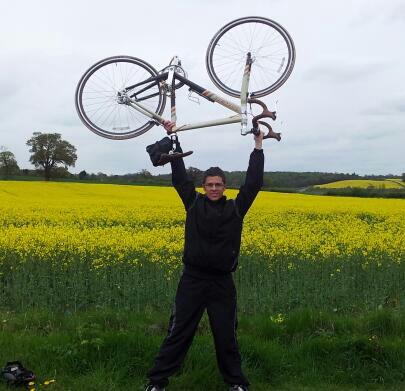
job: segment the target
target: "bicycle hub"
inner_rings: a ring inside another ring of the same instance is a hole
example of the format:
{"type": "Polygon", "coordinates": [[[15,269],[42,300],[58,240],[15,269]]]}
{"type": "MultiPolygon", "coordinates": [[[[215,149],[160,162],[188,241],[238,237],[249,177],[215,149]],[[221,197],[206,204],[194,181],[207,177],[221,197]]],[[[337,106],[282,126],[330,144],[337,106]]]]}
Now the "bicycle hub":
{"type": "Polygon", "coordinates": [[[127,104],[131,101],[130,100],[126,92],[126,90],[122,90],[124,91],[119,91],[117,94],[117,103],[120,104],[127,104]]]}

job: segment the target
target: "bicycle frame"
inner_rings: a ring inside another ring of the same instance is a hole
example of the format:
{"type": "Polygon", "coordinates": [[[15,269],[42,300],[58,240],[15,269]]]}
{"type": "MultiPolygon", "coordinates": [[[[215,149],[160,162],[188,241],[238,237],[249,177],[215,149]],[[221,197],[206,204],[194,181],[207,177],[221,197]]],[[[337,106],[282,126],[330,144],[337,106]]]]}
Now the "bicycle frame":
{"type": "Polygon", "coordinates": [[[153,94],[145,96],[136,100],[136,95],[146,91],[157,83],[165,83],[170,92],[171,100],[171,121],[176,123],[175,86],[176,80],[188,86],[190,91],[192,91],[211,102],[219,104],[238,114],[229,117],[208,121],[177,126],[173,127],[171,133],[214,126],[236,123],[241,123],[241,134],[245,135],[250,132],[247,128],[248,123],[247,118],[248,88],[252,61],[250,53],[248,52],[242,82],[240,106],[200,86],[184,77],[175,71],[176,64],[167,71],[157,76],[125,88],[124,93],[135,88],[147,84],[144,88],[128,97],[125,103],[160,124],[166,120],[163,117],[151,111],[146,107],[142,105],[139,101],[144,100],[159,94],[153,94]]]}

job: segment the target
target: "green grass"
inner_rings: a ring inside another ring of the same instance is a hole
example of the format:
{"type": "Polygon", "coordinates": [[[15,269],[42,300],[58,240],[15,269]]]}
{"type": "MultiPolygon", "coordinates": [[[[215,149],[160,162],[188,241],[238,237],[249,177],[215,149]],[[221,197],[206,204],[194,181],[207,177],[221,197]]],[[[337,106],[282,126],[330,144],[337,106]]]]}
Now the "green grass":
{"type": "MultiPolygon", "coordinates": [[[[238,333],[244,369],[252,384],[251,391],[278,390],[405,390],[405,314],[391,309],[354,315],[329,313],[312,310],[295,310],[288,314],[254,315],[240,314],[238,333]]],[[[20,359],[26,367],[34,371],[38,378],[36,390],[142,390],[145,383],[145,374],[151,365],[166,332],[169,312],[157,312],[135,313],[111,310],[55,313],[49,311],[33,310],[28,312],[16,313],[8,311],[0,311],[0,363],[20,359]],[[47,386],[39,386],[45,379],[55,379],[57,383],[47,386]]],[[[180,373],[172,378],[168,390],[199,391],[226,389],[216,365],[213,343],[206,317],[203,317],[195,339],[180,373]]],[[[0,390],[6,390],[5,385],[0,385],[0,390]]]]}

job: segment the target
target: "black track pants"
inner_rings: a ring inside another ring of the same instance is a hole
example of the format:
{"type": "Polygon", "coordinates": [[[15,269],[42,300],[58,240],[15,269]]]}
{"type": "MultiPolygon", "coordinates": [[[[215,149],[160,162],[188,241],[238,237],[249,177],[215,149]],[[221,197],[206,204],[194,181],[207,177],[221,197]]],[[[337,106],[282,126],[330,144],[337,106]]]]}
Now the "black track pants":
{"type": "Polygon", "coordinates": [[[220,371],[226,383],[231,384],[250,385],[241,369],[241,359],[236,337],[237,320],[236,311],[236,289],[231,275],[218,279],[212,280],[200,279],[183,274],[178,285],[175,301],[169,324],[168,333],[162,344],[153,368],[148,373],[149,382],[163,387],[168,384],[168,378],[179,369],[192,342],[196,329],[205,309],[207,309],[210,324],[214,338],[217,360],[220,371]]]}

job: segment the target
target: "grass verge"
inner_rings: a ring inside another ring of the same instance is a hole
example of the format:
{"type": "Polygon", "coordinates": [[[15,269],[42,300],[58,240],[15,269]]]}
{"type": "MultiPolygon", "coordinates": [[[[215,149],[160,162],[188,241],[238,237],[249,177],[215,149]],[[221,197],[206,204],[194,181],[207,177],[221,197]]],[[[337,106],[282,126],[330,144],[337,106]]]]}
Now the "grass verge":
{"type": "MultiPolygon", "coordinates": [[[[405,314],[391,309],[354,315],[338,314],[302,309],[287,314],[253,315],[241,314],[238,329],[239,342],[245,371],[252,384],[251,391],[278,390],[405,390],[405,314]]],[[[35,390],[89,391],[94,390],[144,390],[145,374],[151,365],[166,332],[169,313],[132,313],[113,310],[55,313],[45,310],[35,310],[19,313],[4,310],[0,312],[0,366],[11,360],[21,360],[24,365],[35,372],[38,378],[35,390]],[[44,380],[56,379],[50,386],[43,385],[44,380]]],[[[204,315],[191,349],[180,372],[172,378],[168,390],[199,391],[227,390],[217,369],[214,348],[207,319],[204,315]]],[[[0,390],[8,389],[4,384],[0,384],[0,390]]]]}

